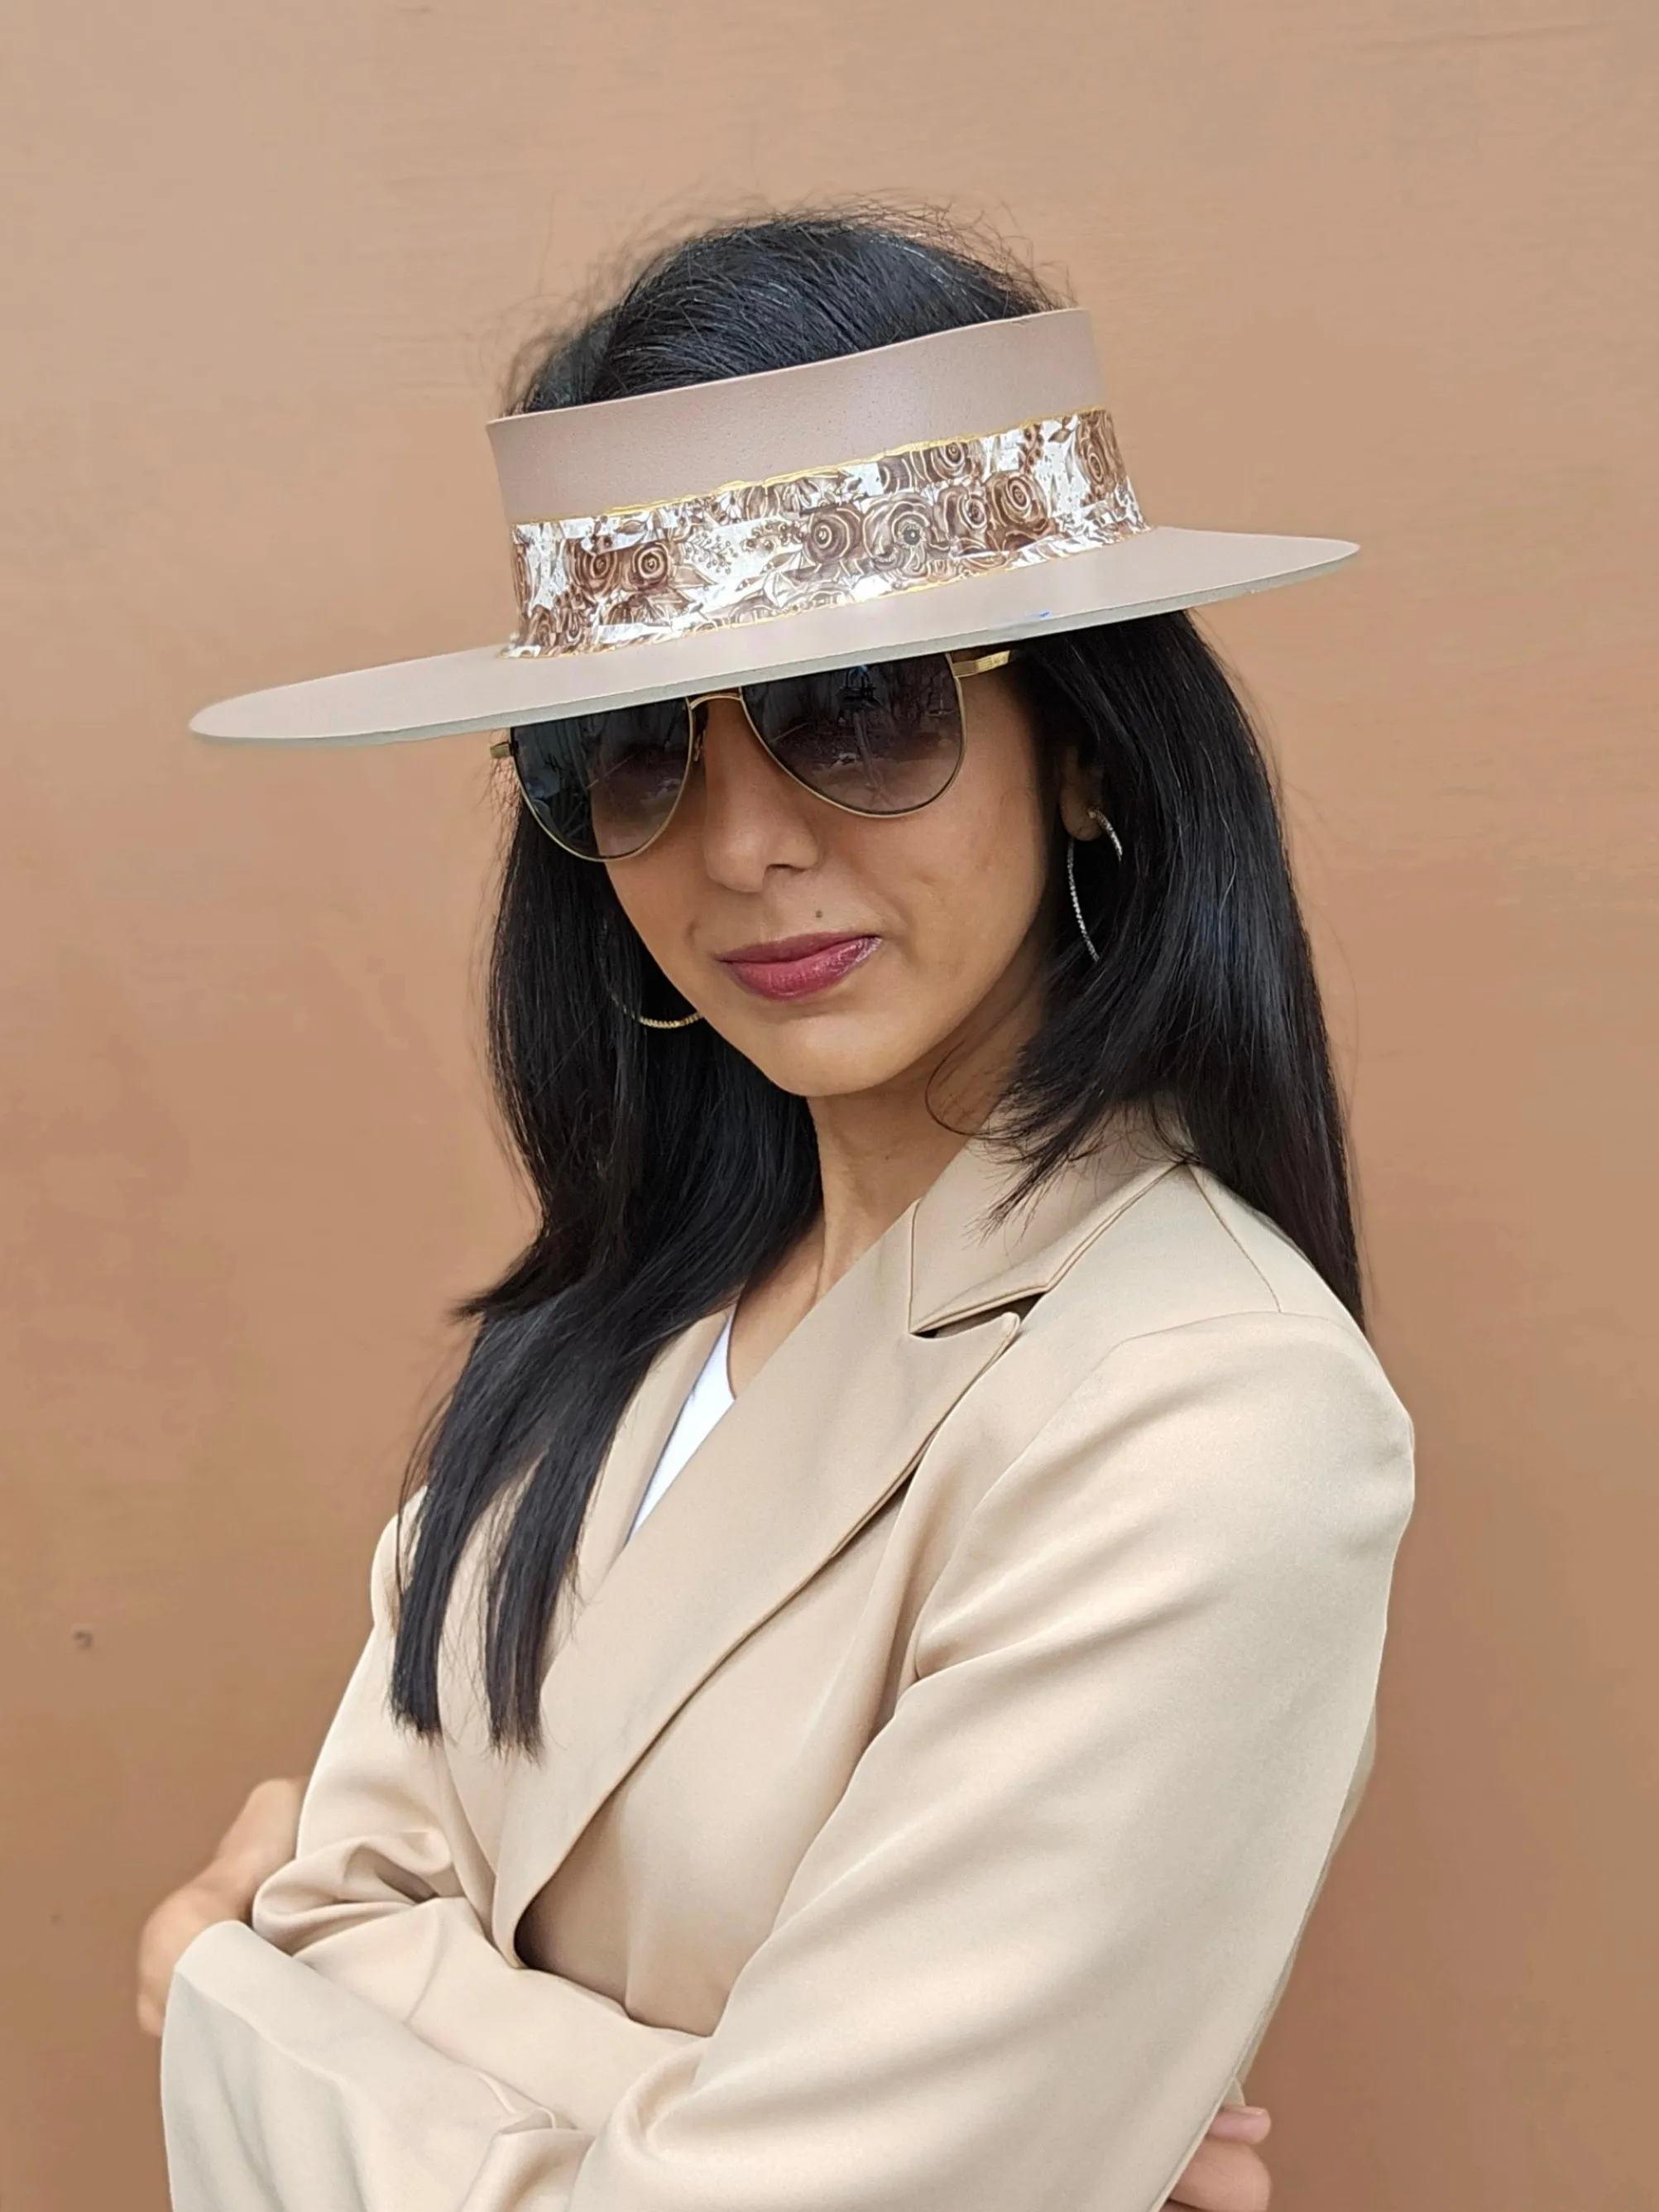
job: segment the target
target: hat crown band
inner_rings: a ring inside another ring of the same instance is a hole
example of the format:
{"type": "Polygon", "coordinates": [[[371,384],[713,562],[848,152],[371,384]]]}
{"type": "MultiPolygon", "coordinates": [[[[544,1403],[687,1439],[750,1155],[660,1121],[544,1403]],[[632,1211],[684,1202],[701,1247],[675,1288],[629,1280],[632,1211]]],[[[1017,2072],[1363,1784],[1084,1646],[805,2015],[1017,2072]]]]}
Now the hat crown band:
{"type": "Polygon", "coordinates": [[[1145,527],[1105,409],[1094,406],[980,434],[917,442],[847,463],[723,485],[708,493],[586,516],[516,521],[511,532],[521,621],[507,653],[515,656],[582,653],[739,625],[1009,569],[1109,544],[1145,527]]]}

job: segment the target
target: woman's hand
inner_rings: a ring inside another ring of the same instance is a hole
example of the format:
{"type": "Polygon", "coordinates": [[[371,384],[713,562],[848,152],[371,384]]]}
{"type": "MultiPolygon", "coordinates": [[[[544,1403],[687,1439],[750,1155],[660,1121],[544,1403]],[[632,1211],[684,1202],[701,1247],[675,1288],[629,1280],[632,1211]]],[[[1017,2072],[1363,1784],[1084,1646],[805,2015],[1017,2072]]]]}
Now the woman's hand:
{"type": "Polygon", "coordinates": [[[169,1984],[177,1960],[198,1933],[218,1921],[248,1919],[254,1894],[267,1876],[294,1856],[304,1778],[277,1778],[257,1784],[204,1870],[166,1898],[148,1917],[141,1934],[138,1949],[137,2018],[142,2029],[153,2035],[161,2035],[169,1984]]]}
{"type": "Polygon", "coordinates": [[[1265,2212],[1270,2200],[1271,2179],[1268,2169],[1255,2148],[1267,2135],[1272,2119],[1264,2107],[1223,2106],[1166,2203],[1170,2206],[1197,2209],[1197,2212],[1265,2212]]]}

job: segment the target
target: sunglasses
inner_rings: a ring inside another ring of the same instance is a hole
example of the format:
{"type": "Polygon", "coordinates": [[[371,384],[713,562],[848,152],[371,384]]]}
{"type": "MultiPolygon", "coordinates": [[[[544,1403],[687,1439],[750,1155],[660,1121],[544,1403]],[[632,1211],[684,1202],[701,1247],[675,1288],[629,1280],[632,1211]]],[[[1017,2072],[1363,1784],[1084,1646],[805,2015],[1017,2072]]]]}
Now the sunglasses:
{"type": "Polygon", "coordinates": [[[960,769],[966,744],[963,680],[1004,666],[1014,657],[1010,648],[978,655],[929,654],[804,675],[523,726],[491,748],[492,757],[512,760],[526,806],[541,828],[566,851],[580,859],[611,862],[644,851],[668,827],[701,751],[709,701],[734,699],[769,758],[795,782],[841,811],[869,817],[912,814],[942,796],[960,769]]]}

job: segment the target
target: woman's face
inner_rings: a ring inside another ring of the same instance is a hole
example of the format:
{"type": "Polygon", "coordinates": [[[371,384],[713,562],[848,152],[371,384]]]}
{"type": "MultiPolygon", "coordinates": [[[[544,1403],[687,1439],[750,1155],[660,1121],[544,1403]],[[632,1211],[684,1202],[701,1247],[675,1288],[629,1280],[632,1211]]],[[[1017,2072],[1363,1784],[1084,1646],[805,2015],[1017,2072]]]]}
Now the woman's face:
{"type": "MultiPolygon", "coordinates": [[[[811,794],[775,766],[733,700],[708,703],[702,755],[667,830],[642,854],[606,866],[621,906],[653,959],[692,1007],[781,1090],[809,1098],[828,1098],[928,1079],[943,1059],[1020,1041],[1037,1020],[1044,890],[1055,823],[1030,718],[1014,683],[1000,670],[967,679],[965,757],[942,797],[910,815],[877,819],[846,813],[811,794]]],[[[1063,795],[1067,815],[1081,811],[1068,769],[1063,795]]]]}

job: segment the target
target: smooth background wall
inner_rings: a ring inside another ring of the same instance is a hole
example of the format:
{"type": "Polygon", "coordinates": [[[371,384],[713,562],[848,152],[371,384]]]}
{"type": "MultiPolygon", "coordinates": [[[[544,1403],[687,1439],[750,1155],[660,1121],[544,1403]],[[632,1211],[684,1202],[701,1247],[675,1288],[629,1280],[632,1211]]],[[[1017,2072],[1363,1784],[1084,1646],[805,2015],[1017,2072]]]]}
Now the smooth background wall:
{"type": "Polygon", "coordinates": [[[6,2212],[157,2212],[164,2199],[152,2045],[131,2025],[132,1943],[149,1905],[197,1864],[256,1777],[306,1767],[366,1628],[366,1570],[414,1428],[454,1352],[443,1310],[501,1263],[522,1219],[486,1113],[476,1042],[477,959],[500,817],[484,739],[289,757],[206,750],[185,737],[187,714],[226,692],[501,635],[509,577],[483,434],[513,349],[587,274],[656,232],[767,201],[866,190],[945,199],[1019,236],[1097,315],[1126,457],[1156,520],[1358,537],[1364,555],[1340,575],[1217,611],[1208,626],[1248,680],[1276,750],[1355,1117],[1378,1346],[1419,1427],[1421,1499],[1400,1566],[1376,1773],[1250,2087],[1275,2110],[1276,2212],[1632,2212],[1652,2203],[1655,1409],[1655,767],[1646,706],[1654,617],[1653,11],[1632,0],[1164,0],[607,5],[580,0],[159,0],[147,8],[14,0],[0,160],[6,738],[0,840],[4,1025],[3,2018],[0,2200],[6,2212]]]}

